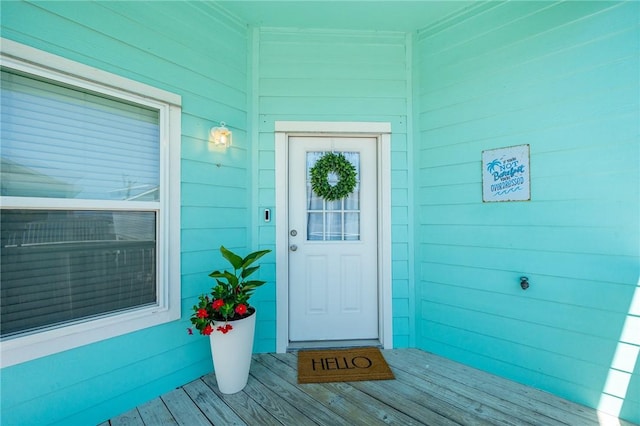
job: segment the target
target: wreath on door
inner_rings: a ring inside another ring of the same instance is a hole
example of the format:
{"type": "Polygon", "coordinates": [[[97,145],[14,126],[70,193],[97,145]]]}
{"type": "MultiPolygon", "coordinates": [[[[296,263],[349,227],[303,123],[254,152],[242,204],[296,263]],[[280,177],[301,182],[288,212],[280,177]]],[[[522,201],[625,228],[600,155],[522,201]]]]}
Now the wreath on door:
{"type": "Polygon", "coordinates": [[[341,153],[328,152],[322,156],[310,170],[312,190],[318,195],[328,201],[338,200],[347,197],[354,189],[356,185],[356,169],[354,165],[346,159],[346,157],[341,153]],[[329,173],[335,173],[338,177],[338,182],[332,185],[329,181],[329,173]]]}

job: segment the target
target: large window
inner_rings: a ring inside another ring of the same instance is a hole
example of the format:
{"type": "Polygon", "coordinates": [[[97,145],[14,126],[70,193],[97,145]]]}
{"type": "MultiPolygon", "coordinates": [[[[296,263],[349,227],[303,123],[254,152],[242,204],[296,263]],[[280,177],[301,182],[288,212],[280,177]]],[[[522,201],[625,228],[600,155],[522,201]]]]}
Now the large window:
{"type": "Polygon", "coordinates": [[[179,172],[180,100],[178,96],[2,39],[0,134],[0,296],[0,331],[2,342],[2,365],[6,366],[77,346],[179,318],[179,210],[179,172]],[[50,349],[41,349],[44,342],[50,349]]]}

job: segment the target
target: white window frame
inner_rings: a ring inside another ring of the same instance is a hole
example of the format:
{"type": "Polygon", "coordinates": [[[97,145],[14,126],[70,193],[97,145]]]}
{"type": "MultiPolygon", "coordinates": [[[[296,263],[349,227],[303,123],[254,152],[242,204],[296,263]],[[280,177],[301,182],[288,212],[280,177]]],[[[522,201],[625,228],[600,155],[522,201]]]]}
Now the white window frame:
{"type": "Polygon", "coordinates": [[[6,367],[175,320],[180,318],[180,150],[181,126],[181,96],[129,79],[66,59],[4,38],[0,38],[0,64],[4,67],[27,73],[131,102],[157,109],[160,115],[160,202],[105,202],[97,200],[46,199],[15,197],[0,197],[2,207],[8,209],[37,208],[74,210],[101,209],[131,211],[140,210],[157,212],[157,304],[64,324],[58,327],[5,339],[0,342],[0,368],[6,367]]]}

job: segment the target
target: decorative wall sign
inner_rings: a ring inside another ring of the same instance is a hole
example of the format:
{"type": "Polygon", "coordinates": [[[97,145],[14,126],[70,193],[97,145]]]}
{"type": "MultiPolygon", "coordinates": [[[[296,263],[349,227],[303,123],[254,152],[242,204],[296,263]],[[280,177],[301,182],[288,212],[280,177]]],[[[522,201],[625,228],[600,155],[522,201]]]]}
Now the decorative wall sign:
{"type": "Polygon", "coordinates": [[[512,201],[526,201],[530,200],[530,182],[529,159],[530,146],[528,144],[516,146],[482,151],[483,202],[512,201]]]}

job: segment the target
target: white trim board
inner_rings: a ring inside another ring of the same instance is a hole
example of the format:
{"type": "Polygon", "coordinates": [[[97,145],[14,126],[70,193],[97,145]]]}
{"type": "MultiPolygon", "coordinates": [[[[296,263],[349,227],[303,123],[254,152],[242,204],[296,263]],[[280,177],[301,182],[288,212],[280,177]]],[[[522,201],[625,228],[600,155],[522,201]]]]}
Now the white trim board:
{"type": "Polygon", "coordinates": [[[380,289],[379,298],[380,343],[384,349],[393,348],[392,313],[391,246],[391,124],[384,122],[309,122],[276,121],[275,126],[275,163],[276,209],[279,213],[275,215],[276,235],[276,304],[277,308],[276,323],[276,352],[283,353],[289,349],[288,322],[288,289],[289,285],[288,244],[288,136],[309,134],[335,136],[347,134],[352,135],[377,136],[378,168],[378,192],[379,208],[378,239],[379,243],[378,256],[378,272],[380,289]]]}
{"type": "Polygon", "coordinates": [[[275,121],[275,131],[289,133],[319,133],[328,134],[337,133],[341,134],[350,133],[356,133],[369,135],[372,134],[391,134],[391,124],[387,122],[348,122],[294,121],[275,121]]]}

